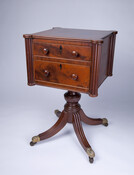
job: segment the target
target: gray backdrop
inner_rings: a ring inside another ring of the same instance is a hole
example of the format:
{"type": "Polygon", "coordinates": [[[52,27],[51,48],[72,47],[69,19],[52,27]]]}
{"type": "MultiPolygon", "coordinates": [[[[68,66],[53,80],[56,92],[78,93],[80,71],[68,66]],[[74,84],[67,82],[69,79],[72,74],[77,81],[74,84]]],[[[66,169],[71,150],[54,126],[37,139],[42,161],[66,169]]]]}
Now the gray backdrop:
{"type": "Polygon", "coordinates": [[[0,167],[2,175],[13,174],[42,174],[46,173],[51,174],[67,174],[75,173],[79,174],[83,173],[102,174],[132,174],[134,158],[134,141],[133,137],[134,129],[133,125],[134,121],[133,117],[134,111],[134,43],[134,0],[40,0],[0,0],[0,76],[0,137],[2,141],[0,153],[0,167]],[[82,98],[80,102],[87,115],[95,117],[107,117],[110,124],[108,128],[97,126],[92,127],[83,125],[87,138],[91,144],[96,153],[95,163],[91,166],[88,162],[86,155],[79,144],[70,124],[58,135],[51,139],[39,144],[33,148],[29,147],[29,142],[32,136],[49,128],[57,119],[52,111],[58,107],[61,111],[65,102],[63,96],[64,90],[38,86],[28,87],[27,82],[25,51],[25,47],[23,34],[33,33],[52,28],[53,27],[79,28],[84,29],[117,30],[118,32],[115,48],[115,55],[113,77],[107,79],[99,89],[99,96],[96,98],[90,98],[87,94],[82,94],[82,98]]]}

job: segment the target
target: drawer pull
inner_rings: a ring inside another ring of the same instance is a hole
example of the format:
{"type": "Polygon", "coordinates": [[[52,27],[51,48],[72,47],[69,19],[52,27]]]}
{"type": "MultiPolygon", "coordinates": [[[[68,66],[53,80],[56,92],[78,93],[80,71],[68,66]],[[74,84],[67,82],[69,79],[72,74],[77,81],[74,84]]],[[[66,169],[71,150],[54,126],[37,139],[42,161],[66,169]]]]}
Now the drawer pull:
{"type": "Polygon", "coordinates": [[[45,77],[48,77],[50,74],[51,73],[47,70],[44,71],[45,77]]]}
{"type": "Polygon", "coordinates": [[[76,81],[78,79],[78,75],[74,74],[72,74],[72,79],[76,81]]]}
{"type": "Polygon", "coordinates": [[[47,55],[49,51],[47,48],[44,48],[44,54],[47,55]]]}
{"type": "Polygon", "coordinates": [[[75,51],[72,51],[72,55],[76,57],[80,56],[79,55],[79,53],[75,51]]]}

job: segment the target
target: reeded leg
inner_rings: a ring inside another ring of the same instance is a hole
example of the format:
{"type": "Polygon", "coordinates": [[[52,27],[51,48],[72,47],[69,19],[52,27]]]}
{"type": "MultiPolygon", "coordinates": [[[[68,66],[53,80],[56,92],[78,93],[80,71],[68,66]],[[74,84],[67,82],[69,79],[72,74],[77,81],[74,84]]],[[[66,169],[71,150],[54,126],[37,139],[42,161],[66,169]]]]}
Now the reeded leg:
{"type": "Polygon", "coordinates": [[[88,142],[86,138],[82,127],[80,114],[79,113],[75,113],[74,115],[73,113],[73,126],[78,139],[82,146],[86,152],[88,154],[90,163],[93,163],[93,159],[95,156],[95,154],[88,142]]]}
{"type": "Polygon", "coordinates": [[[62,111],[56,110],[55,110],[54,112],[58,118],[59,116],[60,118],[61,112],[62,111]]]}
{"type": "Polygon", "coordinates": [[[100,125],[101,124],[105,126],[108,126],[108,120],[105,118],[101,118],[103,119],[99,118],[96,118],[96,119],[88,117],[87,117],[83,111],[84,110],[80,110],[80,113],[82,122],[83,122],[90,125],[100,125]]]}
{"type": "Polygon", "coordinates": [[[30,142],[31,147],[32,146],[38,142],[40,141],[51,137],[58,133],[66,124],[67,122],[67,116],[63,114],[65,113],[63,112],[62,112],[58,120],[51,128],[46,131],[42,133],[37,136],[35,136],[32,138],[32,142],[30,142]]]}

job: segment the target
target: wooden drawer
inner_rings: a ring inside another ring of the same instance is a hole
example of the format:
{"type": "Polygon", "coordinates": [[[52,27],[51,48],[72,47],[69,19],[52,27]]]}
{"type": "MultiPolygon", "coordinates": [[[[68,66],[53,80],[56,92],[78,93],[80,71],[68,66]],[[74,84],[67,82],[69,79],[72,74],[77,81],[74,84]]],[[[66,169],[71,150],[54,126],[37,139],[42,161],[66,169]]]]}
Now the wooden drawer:
{"type": "Polygon", "coordinates": [[[33,55],[43,56],[52,57],[56,57],[72,59],[87,61],[91,60],[91,46],[85,46],[71,45],[61,44],[45,43],[40,43],[37,42],[33,43],[33,55]]]}
{"type": "Polygon", "coordinates": [[[89,66],[85,66],[70,64],[61,63],[45,61],[37,60],[35,60],[34,63],[34,72],[35,82],[38,81],[38,83],[43,81],[44,82],[56,83],[60,85],[68,85],[87,88],[89,87],[90,73],[90,68],[89,66]]]}

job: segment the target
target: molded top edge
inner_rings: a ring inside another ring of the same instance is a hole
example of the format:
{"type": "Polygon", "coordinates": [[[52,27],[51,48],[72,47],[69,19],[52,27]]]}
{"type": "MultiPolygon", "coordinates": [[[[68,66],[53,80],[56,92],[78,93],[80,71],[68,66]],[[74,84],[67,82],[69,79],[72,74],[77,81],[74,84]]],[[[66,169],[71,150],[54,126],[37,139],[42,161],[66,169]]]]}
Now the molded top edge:
{"type": "Polygon", "coordinates": [[[111,33],[117,34],[117,31],[110,31],[94,30],[78,29],[62,28],[58,27],[54,27],[54,28],[40,32],[31,34],[28,35],[28,34],[23,35],[24,38],[35,38],[44,39],[48,39],[53,40],[51,39],[60,40],[64,40],[75,41],[86,42],[99,43],[103,43],[103,38],[108,37],[106,36],[113,34],[111,33]]]}

